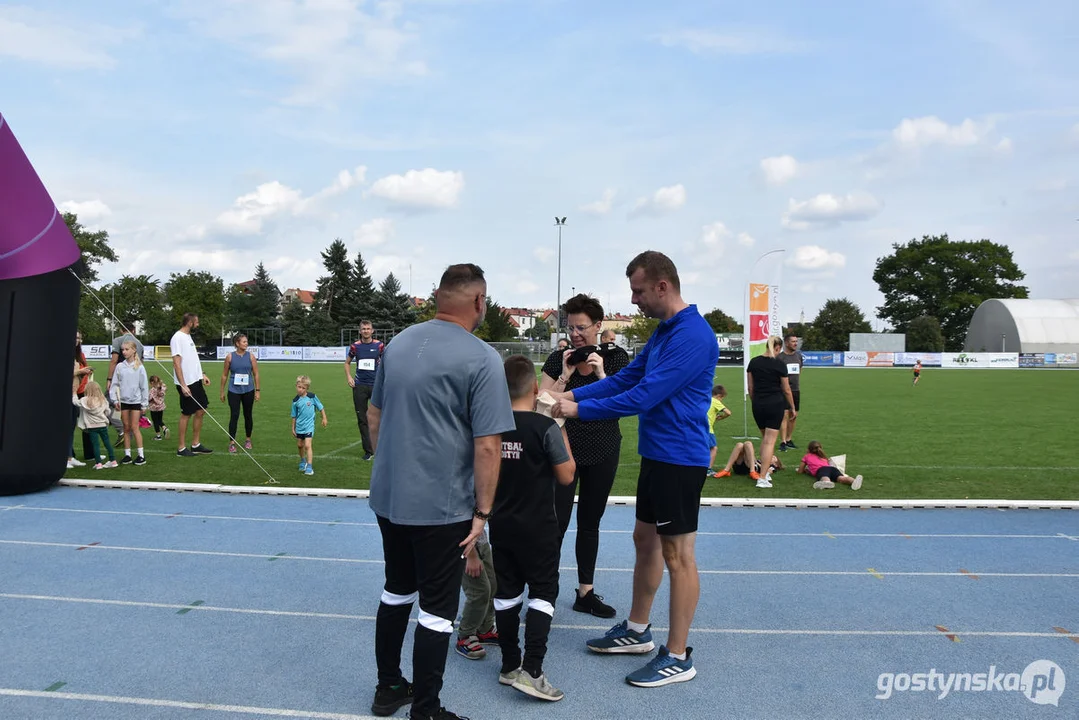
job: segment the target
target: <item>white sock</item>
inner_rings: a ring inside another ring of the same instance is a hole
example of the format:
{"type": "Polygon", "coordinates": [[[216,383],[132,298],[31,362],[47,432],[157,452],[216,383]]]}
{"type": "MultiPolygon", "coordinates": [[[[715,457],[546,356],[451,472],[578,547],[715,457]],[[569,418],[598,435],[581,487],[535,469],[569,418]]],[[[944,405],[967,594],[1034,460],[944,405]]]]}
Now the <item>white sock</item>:
{"type": "Polygon", "coordinates": [[[680,661],[685,661],[687,657],[687,653],[685,652],[679,654],[669,653],[670,657],[674,658],[680,661]]]}
{"type": "Polygon", "coordinates": [[[644,624],[636,623],[631,620],[627,619],[627,628],[637,633],[642,633],[648,629],[648,624],[644,624]]]}
{"type": "Polygon", "coordinates": [[[130,449],[125,449],[125,455],[126,457],[130,457],[131,456],[131,452],[130,449]]]}
{"type": "Polygon", "coordinates": [[[136,449],[139,457],[144,457],[144,448],[141,447],[136,449]]]}

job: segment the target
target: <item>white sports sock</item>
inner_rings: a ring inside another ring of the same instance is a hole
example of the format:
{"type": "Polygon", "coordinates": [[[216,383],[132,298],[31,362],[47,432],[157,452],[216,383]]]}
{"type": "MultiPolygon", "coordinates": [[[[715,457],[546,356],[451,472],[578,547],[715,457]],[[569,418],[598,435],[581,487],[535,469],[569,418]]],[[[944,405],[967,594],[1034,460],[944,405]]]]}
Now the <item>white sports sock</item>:
{"type": "Polygon", "coordinates": [[[130,449],[125,449],[125,455],[126,457],[130,457],[131,456],[131,452],[130,449]]]}
{"type": "Polygon", "coordinates": [[[648,624],[640,624],[627,619],[627,628],[637,633],[641,633],[648,629],[648,624]]]}
{"type": "Polygon", "coordinates": [[[673,653],[669,653],[670,657],[674,658],[680,661],[685,661],[688,654],[684,652],[680,654],[676,654],[672,652],[673,653]]]}
{"type": "Polygon", "coordinates": [[[139,457],[144,457],[144,448],[141,447],[136,449],[139,457]]]}

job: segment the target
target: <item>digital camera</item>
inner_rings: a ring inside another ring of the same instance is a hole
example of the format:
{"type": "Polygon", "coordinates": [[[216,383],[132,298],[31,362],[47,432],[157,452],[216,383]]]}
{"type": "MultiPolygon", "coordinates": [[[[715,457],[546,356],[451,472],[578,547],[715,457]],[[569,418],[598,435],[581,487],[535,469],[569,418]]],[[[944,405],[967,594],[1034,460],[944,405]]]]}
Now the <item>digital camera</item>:
{"type": "Polygon", "coordinates": [[[574,349],[567,361],[567,365],[574,366],[585,362],[590,354],[596,353],[602,357],[604,357],[617,347],[614,342],[597,345],[590,345],[584,346],[574,349]]]}

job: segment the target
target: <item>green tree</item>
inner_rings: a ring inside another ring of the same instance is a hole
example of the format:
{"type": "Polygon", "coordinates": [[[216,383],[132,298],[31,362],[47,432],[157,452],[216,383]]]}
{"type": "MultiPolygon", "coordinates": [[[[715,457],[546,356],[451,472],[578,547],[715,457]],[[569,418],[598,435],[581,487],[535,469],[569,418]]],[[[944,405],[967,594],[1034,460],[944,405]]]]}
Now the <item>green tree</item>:
{"type": "Polygon", "coordinates": [[[351,264],[348,285],[349,291],[345,300],[347,306],[343,313],[345,325],[357,325],[365,319],[370,320],[372,315],[375,311],[375,299],[376,291],[373,281],[367,269],[361,252],[357,252],[356,258],[351,264]]]}
{"type": "Polygon", "coordinates": [[[537,320],[533,326],[526,331],[525,335],[528,339],[535,340],[541,340],[545,341],[549,339],[552,331],[547,322],[542,320],[537,320]]]}
{"type": "Polygon", "coordinates": [[[74,272],[84,281],[90,284],[98,281],[97,266],[104,262],[118,262],[118,257],[109,243],[108,231],[102,230],[91,232],[79,223],[76,214],[63,212],[62,216],[64,221],[80,249],[81,257],[73,267],[74,272]]]}
{"type": "Polygon", "coordinates": [[[486,315],[484,321],[476,331],[476,336],[488,342],[507,342],[519,339],[518,331],[512,324],[508,316],[500,305],[487,296],[486,301],[486,315]]]}
{"type": "Polygon", "coordinates": [[[653,318],[648,318],[639,313],[633,316],[632,322],[623,332],[628,339],[636,343],[643,343],[647,341],[658,326],[660,320],[653,318]]]}
{"type": "Polygon", "coordinates": [[[435,289],[433,286],[431,292],[425,301],[420,307],[416,309],[416,322],[424,322],[435,317],[437,310],[437,306],[435,296],[435,289]]]}
{"type": "Polygon", "coordinates": [[[867,333],[872,331],[870,324],[865,318],[861,310],[849,299],[828,299],[805,335],[803,343],[804,349],[820,350],[845,351],[849,349],[849,333],[867,333]]]}
{"type": "Polygon", "coordinates": [[[1009,247],[986,240],[952,242],[946,234],[938,236],[923,236],[921,240],[913,239],[904,245],[893,244],[894,254],[877,259],[873,277],[886,301],[877,309],[878,315],[890,321],[897,332],[906,332],[908,324],[921,316],[931,316],[939,320],[946,347],[951,350],[961,350],[974,311],[984,300],[996,298],[1028,298],[1028,288],[1017,283],[1026,277],[1016,264],[1009,247]]]}
{"type": "Polygon", "coordinates": [[[125,275],[114,283],[104,286],[101,291],[102,298],[108,298],[109,306],[115,305],[115,315],[124,328],[135,329],[138,324],[141,329],[141,339],[145,345],[166,344],[174,328],[170,329],[167,315],[164,309],[164,295],[158,280],[148,275],[133,276],[125,275]]]}
{"type": "Polygon", "coordinates": [[[930,315],[916,318],[907,325],[906,336],[906,349],[911,352],[940,352],[944,350],[944,340],[939,321],[930,315]]]}
{"type": "Polygon", "coordinates": [[[402,292],[401,286],[395,275],[391,271],[380,285],[378,291],[374,294],[372,302],[371,319],[375,327],[398,331],[413,324],[416,320],[416,314],[408,295],[402,292]]]}
{"type": "Polygon", "coordinates": [[[190,270],[182,274],[172,273],[164,288],[165,300],[168,306],[168,318],[170,325],[174,330],[180,326],[184,314],[188,312],[198,314],[200,327],[195,334],[196,344],[216,343],[221,339],[225,315],[225,296],[223,279],[209,272],[190,270]]]}
{"type": "Polygon", "coordinates": [[[278,310],[281,293],[279,287],[273,280],[261,261],[255,268],[254,285],[245,287],[237,284],[230,287],[226,295],[225,310],[225,325],[227,330],[232,331],[243,329],[275,327],[279,325],[278,310]]]}
{"type": "Polygon", "coordinates": [[[338,326],[353,324],[348,314],[355,309],[350,286],[353,268],[348,259],[346,244],[337,237],[321,255],[327,274],[318,279],[313,310],[323,311],[338,326]]]}
{"type": "Polygon", "coordinates": [[[710,311],[703,316],[712,328],[714,333],[737,333],[743,331],[742,325],[733,318],[725,313],[720,309],[717,308],[710,311]]]}
{"type": "Polygon", "coordinates": [[[294,299],[284,306],[281,317],[282,341],[285,346],[299,346],[307,344],[308,322],[309,312],[298,299],[294,299]]]}

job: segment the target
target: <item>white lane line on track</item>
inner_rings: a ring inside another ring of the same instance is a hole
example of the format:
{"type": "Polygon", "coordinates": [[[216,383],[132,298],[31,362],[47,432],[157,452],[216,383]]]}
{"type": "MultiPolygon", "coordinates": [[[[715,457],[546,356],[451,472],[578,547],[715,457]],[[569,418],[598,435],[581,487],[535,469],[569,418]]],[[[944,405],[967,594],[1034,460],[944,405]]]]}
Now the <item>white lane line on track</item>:
{"type": "Polygon", "coordinates": [[[198,710],[266,717],[277,717],[316,720],[374,720],[374,716],[343,713],[237,705],[171,700],[164,699],[63,692],[38,691],[13,688],[0,688],[0,696],[88,702],[168,708],[198,710]]]}
{"type": "MultiPolygon", "coordinates": [[[[250,608],[241,608],[173,603],[158,603],[58,596],[0,593],[0,598],[20,600],[135,607],[175,610],[184,609],[193,612],[212,612],[372,622],[376,621],[377,616],[296,611],[280,611],[250,608]]],[[[923,630],[804,629],[796,628],[711,628],[694,626],[691,632],[724,635],[769,635],[806,636],[811,635],[834,636],[921,636],[938,638],[941,632],[935,629],[923,630]]],[[[1073,639],[1070,635],[1053,632],[1023,631],[965,631],[952,628],[951,633],[966,636],[1003,637],[1028,637],[1073,639]]],[[[601,632],[609,629],[608,625],[556,624],[550,627],[565,630],[601,632]]],[[[669,627],[653,626],[652,631],[667,632],[669,627]]],[[[411,617],[410,622],[415,623],[416,619],[411,617]]]]}
{"type": "Polygon", "coordinates": [[[347,445],[330,451],[319,457],[330,457],[334,456],[339,453],[357,446],[362,445],[362,439],[347,445]]]}
{"type": "MultiPolygon", "coordinates": [[[[0,506],[1,511],[18,510],[28,512],[64,512],[86,514],[156,517],[165,518],[256,522],[361,527],[378,528],[377,522],[334,521],[244,516],[189,514],[182,512],[148,512],[14,505],[15,506],[0,506]]],[[[847,533],[831,532],[834,537],[904,539],[921,538],[944,539],[1020,539],[1079,540],[1075,537],[1062,533],[1046,534],[934,533],[847,533]]],[[[799,538],[803,537],[820,538],[825,537],[819,532],[782,532],[698,531],[697,536],[732,537],[786,537],[799,538]]],[[[632,534],[633,530],[599,530],[601,534],[623,535],[632,534]]],[[[570,528],[566,533],[575,533],[577,528],[570,528]]]]}
{"type": "MultiPolygon", "coordinates": [[[[356,564],[382,565],[384,561],[376,559],[249,553],[110,545],[102,543],[90,546],[85,544],[19,540],[0,540],[0,545],[8,545],[29,547],[80,548],[87,552],[114,551],[157,553],[204,556],[289,561],[326,562],[356,564]]],[[[699,569],[700,575],[767,575],[790,576],[866,576],[865,570],[850,571],[810,570],[742,570],[736,569],[722,570],[699,569]]],[[[1065,579],[1079,578],[1079,573],[1017,573],[976,571],[982,577],[1065,579]]],[[[880,574],[887,576],[933,577],[952,577],[969,579],[968,575],[958,571],[890,571],[877,568],[880,574]]],[[[633,567],[597,567],[596,571],[605,572],[633,573],[633,567]]],[[[559,571],[577,571],[576,566],[561,566],[559,571]]]]}

